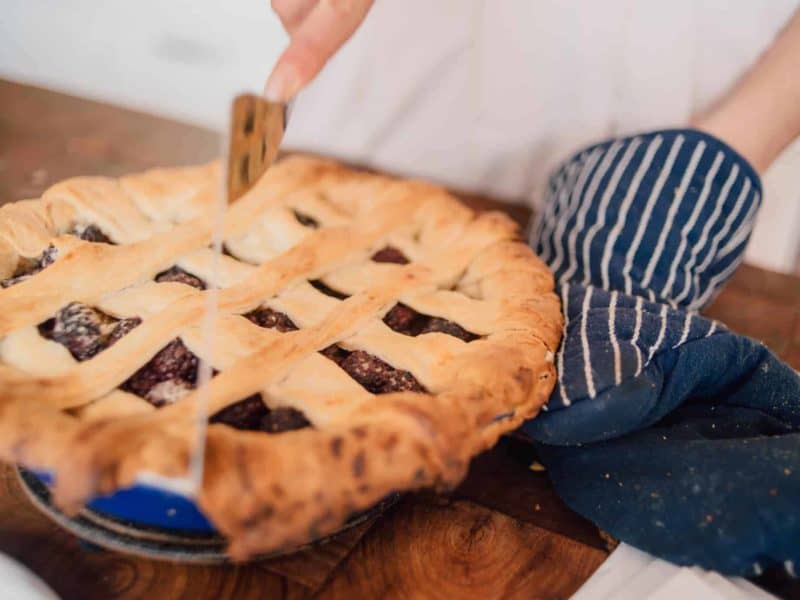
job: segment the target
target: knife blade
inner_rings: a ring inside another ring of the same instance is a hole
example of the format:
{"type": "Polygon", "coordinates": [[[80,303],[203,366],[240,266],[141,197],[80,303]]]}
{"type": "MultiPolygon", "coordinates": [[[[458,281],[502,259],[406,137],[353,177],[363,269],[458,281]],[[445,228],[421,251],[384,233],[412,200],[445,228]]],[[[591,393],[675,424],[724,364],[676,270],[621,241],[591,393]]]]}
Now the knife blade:
{"type": "MultiPolygon", "coordinates": [[[[287,122],[289,109],[287,104],[270,102],[254,94],[241,94],[234,99],[231,106],[230,125],[227,135],[222,141],[225,154],[220,188],[214,208],[211,246],[213,253],[209,279],[216,282],[222,252],[224,218],[227,207],[238,200],[260,180],[277,157],[287,122]]],[[[206,291],[206,305],[201,327],[204,350],[198,373],[199,392],[196,396],[195,425],[196,436],[191,459],[189,476],[195,495],[202,485],[205,455],[205,445],[210,395],[209,385],[213,371],[215,330],[217,322],[219,289],[214,285],[209,285],[206,291]]]]}
{"type": "Polygon", "coordinates": [[[260,179],[277,157],[287,122],[288,108],[286,104],[270,102],[254,94],[244,94],[236,97],[232,104],[227,159],[225,163],[227,204],[235,202],[260,179]]]}

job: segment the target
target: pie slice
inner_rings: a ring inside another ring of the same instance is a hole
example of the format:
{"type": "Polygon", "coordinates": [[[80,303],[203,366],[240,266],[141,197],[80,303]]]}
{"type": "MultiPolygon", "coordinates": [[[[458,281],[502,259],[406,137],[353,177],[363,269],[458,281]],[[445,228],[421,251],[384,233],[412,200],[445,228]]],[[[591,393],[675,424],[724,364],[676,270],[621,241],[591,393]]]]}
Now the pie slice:
{"type": "Polygon", "coordinates": [[[555,384],[553,357],[561,336],[562,318],[550,271],[517,236],[516,226],[502,213],[476,214],[436,186],[353,171],[319,158],[296,156],[282,160],[225,214],[225,252],[218,269],[212,269],[211,218],[219,166],[161,169],[117,179],[84,177],[67,180],[48,189],[42,197],[0,207],[0,454],[5,460],[57,472],[54,496],[61,506],[74,510],[93,496],[131,485],[143,470],[173,477],[185,473],[193,444],[193,403],[203,345],[201,330],[205,289],[220,288],[204,480],[197,504],[229,539],[231,556],[239,557],[296,545],[337,529],[349,516],[397,490],[454,486],[463,478],[471,458],[540,410],[555,384]]]}

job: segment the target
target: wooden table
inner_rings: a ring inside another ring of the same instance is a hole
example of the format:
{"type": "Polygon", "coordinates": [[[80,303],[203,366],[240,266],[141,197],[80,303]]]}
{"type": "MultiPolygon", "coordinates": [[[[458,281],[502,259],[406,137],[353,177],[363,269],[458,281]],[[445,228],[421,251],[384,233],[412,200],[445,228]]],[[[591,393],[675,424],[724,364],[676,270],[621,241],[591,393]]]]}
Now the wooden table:
{"type": "MultiPolygon", "coordinates": [[[[27,564],[64,597],[97,598],[124,597],[280,597],[297,598],[317,595],[323,598],[374,597],[474,597],[565,598],[575,591],[608,556],[597,528],[568,509],[553,493],[545,473],[530,471],[531,449],[519,440],[505,439],[497,448],[475,459],[467,480],[449,497],[423,493],[408,495],[384,515],[319,548],[276,559],[237,566],[191,566],[155,562],[87,548],[39,514],[24,497],[10,468],[4,466],[0,472],[0,549],[27,564]]],[[[0,80],[0,203],[35,196],[57,180],[78,174],[120,175],[159,165],[197,163],[214,157],[219,147],[216,135],[204,130],[110,106],[0,80]]],[[[796,367],[800,367],[800,279],[744,266],[708,312],[739,331],[761,339],[796,367]]],[[[466,198],[469,203],[486,207],[488,200],[466,198]]],[[[521,221],[528,217],[523,209],[512,214],[521,221]]],[[[773,589],[786,583],[769,580],[773,589]]]]}

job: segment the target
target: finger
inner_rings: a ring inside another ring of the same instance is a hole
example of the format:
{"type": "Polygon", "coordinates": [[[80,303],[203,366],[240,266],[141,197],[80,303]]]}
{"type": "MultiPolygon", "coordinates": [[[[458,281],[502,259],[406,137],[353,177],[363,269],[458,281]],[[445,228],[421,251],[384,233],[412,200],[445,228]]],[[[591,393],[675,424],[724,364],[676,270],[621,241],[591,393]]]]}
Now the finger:
{"type": "Polygon", "coordinates": [[[275,101],[285,101],[291,98],[303,87],[312,80],[331,57],[349,38],[363,20],[372,4],[372,0],[319,0],[310,13],[296,30],[287,49],[280,58],[267,83],[265,94],[268,99],[275,101]]]}
{"type": "Polygon", "coordinates": [[[302,23],[305,18],[309,15],[319,0],[271,0],[271,5],[273,10],[278,16],[286,32],[291,36],[302,23]]]}

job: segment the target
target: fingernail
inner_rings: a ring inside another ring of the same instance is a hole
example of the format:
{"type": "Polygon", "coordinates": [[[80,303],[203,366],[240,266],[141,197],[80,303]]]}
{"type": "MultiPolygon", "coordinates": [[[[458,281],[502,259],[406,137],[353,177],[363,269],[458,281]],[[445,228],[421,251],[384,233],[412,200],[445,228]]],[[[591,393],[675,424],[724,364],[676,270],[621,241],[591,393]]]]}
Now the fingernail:
{"type": "Polygon", "coordinates": [[[265,88],[264,95],[267,100],[274,102],[285,102],[292,98],[299,89],[301,85],[294,69],[287,65],[280,65],[272,74],[268,80],[265,88]]]}

